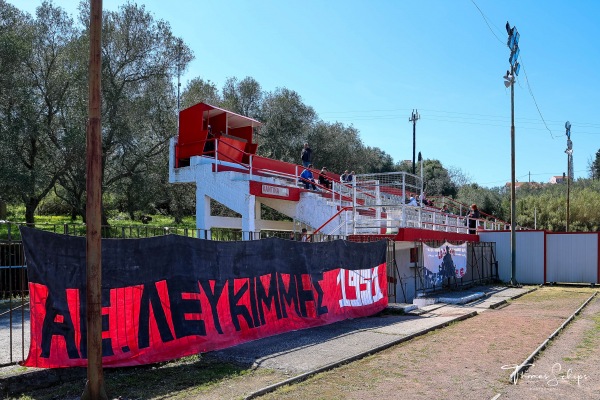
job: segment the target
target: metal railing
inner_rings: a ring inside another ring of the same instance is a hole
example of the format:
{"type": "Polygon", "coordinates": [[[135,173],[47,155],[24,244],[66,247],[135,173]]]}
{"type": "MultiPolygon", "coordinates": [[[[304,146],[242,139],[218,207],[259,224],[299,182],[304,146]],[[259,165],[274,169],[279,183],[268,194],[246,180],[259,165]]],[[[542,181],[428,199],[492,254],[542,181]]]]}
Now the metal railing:
{"type": "MultiPolygon", "coordinates": [[[[459,233],[469,233],[468,221],[461,211],[456,215],[445,213],[439,208],[420,205],[415,207],[409,203],[410,198],[421,199],[423,192],[423,182],[420,177],[406,172],[393,172],[389,173],[367,174],[356,175],[352,182],[337,182],[337,175],[329,173],[332,182],[331,189],[314,182],[320,194],[331,196],[331,201],[338,205],[339,209],[352,206],[351,227],[335,218],[331,218],[328,224],[338,223],[331,232],[362,234],[388,233],[401,228],[409,227],[459,233]]],[[[284,186],[295,187],[300,183],[300,173],[305,169],[298,165],[269,159],[246,152],[225,142],[220,144],[215,139],[215,153],[213,157],[208,154],[204,154],[205,161],[215,163],[215,172],[219,171],[219,166],[234,168],[250,175],[250,180],[254,176],[270,177],[277,180],[277,184],[284,186]],[[239,153],[237,158],[248,160],[248,165],[228,156],[218,158],[216,149],[222,144],[232,151],[239,153]],[[260,168],[255,165],[268,163],[271,168],[260,168]]],[[[485,213],[482,218],[476,220],[474,230],[506,230],[509,225],[505,222],[485,213]]],[[[452,204],[460,208],[467,207],[451,199],[452,204]]],[[[313,170],[313,174],[318,174],[318,170],[313,170]]]]}
{"type": "MultiPolygon", "coordinates": [[[[459,289],[465,287],[495,282],[499,280],[498,263],[496,259],[496,242],[467,242],[467,263],[466,274],[460,278],[447,278],[439,284],[427,279],[424,265],[423,264],[423,243],[415,243],[419,250],[420,257],[414,273],[415,287],[417,295],[421,295],[447,289],[459,289]]],[[[427,244],[435,247],[442,245],[442,243],[434,242],[427,244]]]]}

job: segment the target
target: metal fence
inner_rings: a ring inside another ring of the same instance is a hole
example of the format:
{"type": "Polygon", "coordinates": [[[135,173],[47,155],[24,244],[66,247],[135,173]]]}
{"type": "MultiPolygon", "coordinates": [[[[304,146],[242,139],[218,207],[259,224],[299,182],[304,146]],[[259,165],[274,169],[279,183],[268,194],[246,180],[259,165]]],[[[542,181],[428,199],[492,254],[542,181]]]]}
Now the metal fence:
{"type": "MultiPolygon", "coordinates": [[[[423,250],[422,243],[418,243],[420,258],[414,274],[416,293],[420,295],[445,290],[459,289],[467,287],[495,282],[499,281],[498,267],[498,263],[496,259],[496,242],[467,242],[467,270],[464,276],[460,278],[447,278],[443,280],[441,284],[436,284],[430,280],[426,279],[426,275],[425,268],[423,264],[423,250]]],[[[439,243],[427,244],[433,247],[439,247],[444,243],[440,242],[439,243]]]]}

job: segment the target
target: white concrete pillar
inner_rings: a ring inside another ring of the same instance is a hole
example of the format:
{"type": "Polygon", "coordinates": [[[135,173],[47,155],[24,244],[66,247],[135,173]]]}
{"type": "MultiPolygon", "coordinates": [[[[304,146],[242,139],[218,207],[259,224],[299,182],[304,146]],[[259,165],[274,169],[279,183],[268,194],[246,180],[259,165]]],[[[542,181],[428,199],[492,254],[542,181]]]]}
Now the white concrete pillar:
{"type": "Polygon", "coordinates": [[[198,230],[198,238],[211,238],[211,231],[212,226],[210,224],[210,197],[208,197],[203,189],[201,184],[197,183],[196,194],[196,227],[198,230]]]}
{"type": "MultiPolygon", "coordinates": [[[[247,195],[245,203],[245,209],[242,215],[242,224],[243,240],[250,240],[252,234],[256,229],[256,215],[257,204],[260,205],[256,200],[256,196],[252,195],[247,195]]],[[[259,216],[260,214],[260,208],[259,210],[259,216]]]]}

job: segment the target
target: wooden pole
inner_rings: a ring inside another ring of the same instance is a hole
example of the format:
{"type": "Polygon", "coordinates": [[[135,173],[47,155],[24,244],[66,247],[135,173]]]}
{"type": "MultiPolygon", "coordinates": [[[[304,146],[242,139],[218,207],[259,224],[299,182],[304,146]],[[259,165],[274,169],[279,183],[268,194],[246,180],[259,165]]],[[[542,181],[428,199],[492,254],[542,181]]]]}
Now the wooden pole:
{"type": "Polygon", "coordinates": [[[86,293],[87,351],[88,362],[87,373],[87,380],[82,399],[89,400],[108,400],[105,392],[102,365],[102,330],[101,307],[101,289],[102,285],[101,272],[101,204],[102,192],[101,188],[102,176],[101,164],[102,150],[101,121],[101,42],[102,20],[102,0],[90,0],[90,43],[89,76],[89,99],[87,133],[87,164],[86,241],[86,263],[87,289],[86,293]]]}

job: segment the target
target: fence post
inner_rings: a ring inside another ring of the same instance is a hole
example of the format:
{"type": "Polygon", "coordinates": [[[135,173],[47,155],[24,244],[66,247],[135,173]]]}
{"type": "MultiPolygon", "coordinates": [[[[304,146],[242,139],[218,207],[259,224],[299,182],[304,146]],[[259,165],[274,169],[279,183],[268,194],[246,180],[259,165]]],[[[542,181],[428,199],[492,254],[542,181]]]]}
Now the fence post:
{"type": "Polygon", "coordinates": [[[218,172],[218,141],[217,139],[213,139],[215,140],[215,172],[218,172]]]}

